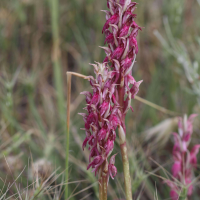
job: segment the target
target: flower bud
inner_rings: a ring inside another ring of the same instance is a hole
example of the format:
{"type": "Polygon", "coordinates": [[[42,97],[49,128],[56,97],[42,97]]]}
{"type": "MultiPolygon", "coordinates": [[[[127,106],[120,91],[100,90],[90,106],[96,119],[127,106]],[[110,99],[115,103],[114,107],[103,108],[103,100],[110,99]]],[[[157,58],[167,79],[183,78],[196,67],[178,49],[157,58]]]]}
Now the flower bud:
{"type": "Polygon", "coordinates": [[[126,136],[124,130],[120,124],[118,129],[119,133],[119,141],[120,145],[124,144],[126,141],[126,136]]]}

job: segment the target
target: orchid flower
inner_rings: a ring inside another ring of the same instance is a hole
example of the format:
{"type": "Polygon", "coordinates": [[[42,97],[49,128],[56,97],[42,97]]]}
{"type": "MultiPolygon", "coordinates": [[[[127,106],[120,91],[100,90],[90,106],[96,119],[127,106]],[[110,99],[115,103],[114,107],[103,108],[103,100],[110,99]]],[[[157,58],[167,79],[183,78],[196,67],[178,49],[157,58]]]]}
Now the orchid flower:
{"type": "MultiPolygon", "coordinates": [[[[172,167],[172,173],[174,180],[178,180],[187,190],[186,194],[187,196],[191,196],[193,191],[193,186],[192,181],[194,177],[193,172],[197,165],[197,155],[199,151],[200,147],[200,144],[195,145],[192,149],[193,150],[189,150],[189,146],[191,139],[191,138],[193,131],[193,126],[192,124],[194,119],[197,115],[196,114],[192,114],[188,119],[186,115],[182,118],[179,118],[178,129],[178,133],[173,133],[174,137],[173,158],[174,163],[172,167]]],[[[181,190],[180,186],[179,186],[171,181],[168,180],[164,182],[171,188],[171,190],[170,195],[172,200],[178,200],[179,198],[179,194],[181,190]]]]}
{"type": "MultiPolygon", "coordinates": [[[[106,47],[100,47],[105,51],[106,55],[103,63],[99,63],[93,64],[94,68],[95,77],[90,77],[90,84],[92,87],[93,92],[91,93],[87,91],[81,93],[86,96],[86,109],[87,113],[80,113],[83,117],[85,124],[85,129],[86,137],[83,143],[83,150],[88,144],[90,152],[88,169],[92,168],[96,175],[98,172],[99,178],[100,188],[104,187],[104,182],[109,180],[109,175],[113,180],[117,173],[117,169],[115,166],[115,154],[109,158],[113,150],[116,136],[116,130],[118,127],[119,133],[120,145],[124,171],[126,198],[128,200],[132,200],[131,183],[126,143],[126,136],[125,117],[129,109],[133,110],[131,106],[131,99],[134,99],[139,90],[139,87],[142,81],[136,82],[132,75],[132,72],[138,51],[138,46],[136,37],[141,29],[135,22],[136,14],[133,13],[136,8],[136,3],[131,2],[131,0],[107,0],[107,4],[109,11],[104,11],[106,14],[106,22],[102,31],[105,35],[105,44],[109,45],[106,47]]],[[[107,200],[107,192],[103,189],[103,192],[100,190],[100,199],[107,200]]]]}

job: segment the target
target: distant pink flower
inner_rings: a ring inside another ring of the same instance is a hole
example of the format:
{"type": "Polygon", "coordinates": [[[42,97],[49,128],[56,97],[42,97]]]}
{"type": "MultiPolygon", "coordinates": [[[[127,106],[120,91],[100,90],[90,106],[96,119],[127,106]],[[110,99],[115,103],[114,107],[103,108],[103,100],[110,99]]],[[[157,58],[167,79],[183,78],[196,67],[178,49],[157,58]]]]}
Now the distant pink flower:
{"type": "MultiPolygon", "coordinates": [[[[178,133],[173,133],[174,137],[174,142],[175,142],[173,150],[173,155],[174,163],[172,167],[172,173],[173,177],[180,181],[180,183],[186,187],[188,187],[187,190],[187,195],[191,197],[193,190],[192,179],[193,181],[193,169],[196,168],[197,162],[197,157],[196,157],[198,153],[200,148],[200,144],[194,146],[190,152],[188,148],[188,147],[191,140],[191,136],[193,131],[193,127],[192,123],[194,119],[197,115],[193,113],[187,120],[187,116],[185,114],[184,118],[179,118],[178,127],[178,133]]],[[[172,200],[178,200],[178,195],[181,190],[181,187],[176,185],[176,184],[171,181],[168,180],[164,182],[171,188],[171,190],[170,195],[172,200]]]]}

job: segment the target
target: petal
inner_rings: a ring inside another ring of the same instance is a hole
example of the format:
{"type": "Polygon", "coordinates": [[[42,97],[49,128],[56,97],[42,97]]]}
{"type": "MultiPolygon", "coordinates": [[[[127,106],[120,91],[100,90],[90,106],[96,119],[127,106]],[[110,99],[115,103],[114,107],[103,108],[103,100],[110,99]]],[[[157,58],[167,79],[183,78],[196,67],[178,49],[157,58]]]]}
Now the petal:
{"type": "Polygon", "coordinates": [[[109,24],[117,24],[119,20],[119,14],[115,13],[117,14],[115,14],[108,19],[103,28],[102,33],[106,31],[104,30],[107,30],[109,28],[109,24]]]}
{"type": "Polygon", "coordinates": [[[107,110],[109,106],[108,103],[109,102],[105,102],[105,100],[101,106],[100,113],[101,117],[107,110]]]}
{"type": "Polygon", "coordinates": [[[100,99],[100,95],[97,93],[95,94],[94,94],[91,100],[90,104],[98,105],[96,104],[98,104],[100,99]]]}
{"type": "Polygon", "coordinates": [[[120,29],[120,33],[119,37],[123,37],[127,35],[129,31],[130,28],[131,27],[125,24],[121,30],[120,29]]]}
{"type": "Polygon", "coordinates": [[[179,196],[175,190],[171,190],[170,192],[170,196],[172,200],[178,200],[179,198],[179,196]]]}
{"type": "Polygon", "coordinates": [[[172,173],[175,178],[177,178],[178,175],[180,171],[181,173],[181,162],[178,162],[178,161],[174,163],[172,167],[172,173]]]}
{"type": "Polygon", "coordinates": [[[191,114],[188,119],[188,121],[193,122],[194,118],[198,116],[198,114],[191,114]]]}
{"type": "Polygon", "coordinates": [[[89,138],[87,137],[86,137],[82,145],[82,146],[83,151],[86,146],[89,138]]]}
{"type": "Polygon", "coordinates": [[[126,69],[131,66],[132,62],[133,59],[128,57],[125,58],[125,59],[121,61],[121,64],[124,69],[126,69]]]}
{"type": "Polygon", "coordinates": [[[110,140],[108,140],[105,145],[104,147],[105,147],[106,152],[106,156],[110,156],[109,155],[112,151],[114,146],[114,142],[110,140]]]}
{"type": "Polygon", "coordinates": [[[196,168],[197,164],[197,157],[196,157],[199,151],[200,147],[200,145],[195,145],[192,149],[190,153],[190,164],[194,167],[196,168]]]}
{"type": "Polygon", "coordinates": [[[115,49],[111,57],[111,59],[117,59],[117,60],[121,57],[123,52],[124,52],[124,47],[123,43],[115,49]]]}
{"type": "Polygon", "coordinates": [[[105,40],[104,45],[107,41],[107,44],[112,43],[114,43],[114,37],[112,33],[108,35],[105,40]]]}
{"type": "Polygon", "coordinates": [[[138,93],[140,84],[144,81],[142,80],[138,82],[135,82],[130,91],[132,94],[131,98],[133,98],[134,99],[136,94],[138,93]]]}
{"type": "Polygon", "coordinates": [[[103,159],[102,160],[102,156],[96,156],[92,162],[88,165],[87,170],[92,166],[92,168],[94,168],[96,164],[97,166],[103,159]]]}
{"type": "Polygon", "coordinates": [[[106,137],[108,130],[104,128],[103,128],[99,131],[98,135],[98,139],[99,141],[104,139],[106,137]]]}
{"type": "Polygon", "coordinates": [[[115,177],[117,173],[117,169],[114,165],[110,165],[109,168],[109,174],[112,179],[114,179],[114,177],[115,177]]]}
{"type": "Polygon", "coordinates": [[[109,159],[109,164],[114,165],[115,163],[115,158],[117,154],[113,154],[115,155],[111,156],[110,161],[109,159]]]}
{"type": "Polygon", "coordinates": [[[86,103],[89,104],[91,100],[92,96],[92,94],[90,92],[86,91],[79,93],[82,94],[86,96],[86,103]]]}

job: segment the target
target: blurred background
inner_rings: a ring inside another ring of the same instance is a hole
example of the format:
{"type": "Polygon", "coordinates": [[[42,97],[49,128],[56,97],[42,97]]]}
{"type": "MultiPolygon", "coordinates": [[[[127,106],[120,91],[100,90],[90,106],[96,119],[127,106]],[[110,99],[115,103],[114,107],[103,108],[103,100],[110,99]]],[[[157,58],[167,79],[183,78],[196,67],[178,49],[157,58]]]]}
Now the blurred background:
{"type": "MultiPolygon", "coordinates": [[[[65,149],[66,125],[67,71],[77,72],[86,75],[93,75],[93,67],[88,64],[95,61],[102,62],[106,54],[97,46],[104,46],[104,37],[101,32],[105,21],[105,14],[99,10],[107,9],[105,0],[0,0],[0,7],[0,194],[0,199],[35,199],[42,200],[51,199],[56,200],[64,198],[65,149]]],[[[138,35],[139,51],[136,62],[133,75],[137,81],[143,80],[138,96],[173,112],[169,112],[163,109],[156,109],[137,100],[132,101],[134,112],[129,111],[126,119],[130,166],[134,199],[142,200],[169,199],[169,189],[163,182],[171,168],[173,140],[171,133],[177,130],[177,116],[200,112],[200,79],[199,75],[200,53],[200,0],[137,0],[138,4],[135,13],[138,15],[136,21],[143,29],[138,35]]],[[[82,109],[85,105],[85,97],[79,93],[90,89],[89,83],[85,80],[72,76],[70,144],[69,171],[69,187],[70,199],[76,200],[85,199],[98,199],[98,186],[97,179],[91,171],[85,170],[88,163],[88,150],[82,151],[82,144],[85,134],[80,128],[85,126],[82,117],[77,114],[84,111],[82,109]]],[[[118,173],[114,181],[110,180],[108,195],[108,199],[124,199],[123,170],[119,153],[116,158],[116,165],[118,173]]],[[[192,145],[200,143],[199,118],[195,121],[192,145]]],[[[198,200],[200,194],[199,185],[197,181],[192,200],[198,200]]],[[[116,142],[114,153],[120,152],[119,144],[116,142]]],[[[195,174],[198,178],[200,168],[196,168],[195,174]]]]}

